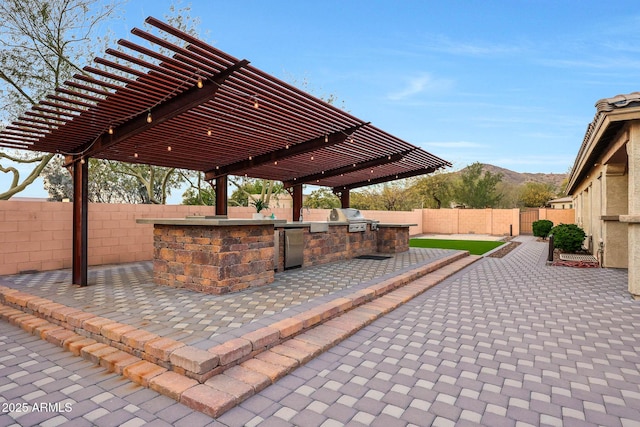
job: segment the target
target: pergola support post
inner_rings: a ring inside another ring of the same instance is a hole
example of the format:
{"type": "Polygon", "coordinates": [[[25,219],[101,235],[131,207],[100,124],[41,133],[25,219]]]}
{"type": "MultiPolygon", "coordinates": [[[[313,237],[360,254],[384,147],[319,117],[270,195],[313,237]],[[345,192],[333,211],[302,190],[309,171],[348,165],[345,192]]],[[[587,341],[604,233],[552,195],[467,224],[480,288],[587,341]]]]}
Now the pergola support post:
{"type": "Polygon", "coordinates": [[[215,194],[216,198],[215,215],[218,216],[228,216],[228,197],[227,192],[228,180],[227,175],[216,177],[215,182],[215,194]]]}
{"type": "Polygon", "coordinates": [[[303,207],[303,193],[302,184],[297,184],[292,187],[293,211],[293,221],[300,221],[301,212],[303,207]]]}
{"type": "Polygon", "coordinates": [[[73,180],[73,216],[72,239],[72,283],[82,286],[88,286],[88,159],[74,159],[72,168],[73,180]]]}
{"type": "Polygon", "coordinates": [[[350,190],[346,189],[343,189],[340,194],[341,208],[345,209],[350,207],[350,190]]]}

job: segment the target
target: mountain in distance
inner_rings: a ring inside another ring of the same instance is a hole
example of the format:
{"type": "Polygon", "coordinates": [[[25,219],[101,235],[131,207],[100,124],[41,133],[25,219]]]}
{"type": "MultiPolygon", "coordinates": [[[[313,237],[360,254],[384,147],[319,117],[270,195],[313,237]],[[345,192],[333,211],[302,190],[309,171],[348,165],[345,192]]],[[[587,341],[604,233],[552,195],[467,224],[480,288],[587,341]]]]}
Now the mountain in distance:
{"type": "MultiPolygon", "coordinates": [[[[568,175],[564,173],[559,174],[557,173],[521,173],[489,164],[483,164],[483,170],[491,172],[493,174],[501,173],[503,177],[501,181],[518,186],[527,182],[532,182],[547,183],[551,184],[557,188],[560,188],[563,181],[568,175]]],[[[460,171],[453,173],[459,173],[467,168],[460,171]]]]}

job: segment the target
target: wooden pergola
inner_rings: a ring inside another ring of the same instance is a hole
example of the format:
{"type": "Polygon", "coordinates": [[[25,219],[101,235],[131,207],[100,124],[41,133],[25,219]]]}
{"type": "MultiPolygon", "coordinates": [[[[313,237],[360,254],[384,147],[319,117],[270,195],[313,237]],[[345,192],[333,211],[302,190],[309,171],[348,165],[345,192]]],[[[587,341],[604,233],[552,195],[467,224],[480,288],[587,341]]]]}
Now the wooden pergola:
{"type": "Polygon", "coordinates": [[[89,66],[13,123],[0,131],[0,147],[64,154],[72,171],[74,187],[73,228],[73,282],[82,285],[87,285],[87,216],[88,158],[94,158],[202,171],[216,189],[216,215],[227,215],[227,176],[234,175],[282,181],[293,197],[293,218],[297,221],[302,204],[302,184],[330,187],[340,197],[343,207],[348,207],[350,189],[431,173],[452,164],[429,153],[249,65],[248,60],[239,60],[174,27],[150,17],[146,21],[158,34],[134,28],[131,33],[142,41],[119,40],[120,49],[107,49],[105,58],[95,58],[96,66],[89,66]]]}

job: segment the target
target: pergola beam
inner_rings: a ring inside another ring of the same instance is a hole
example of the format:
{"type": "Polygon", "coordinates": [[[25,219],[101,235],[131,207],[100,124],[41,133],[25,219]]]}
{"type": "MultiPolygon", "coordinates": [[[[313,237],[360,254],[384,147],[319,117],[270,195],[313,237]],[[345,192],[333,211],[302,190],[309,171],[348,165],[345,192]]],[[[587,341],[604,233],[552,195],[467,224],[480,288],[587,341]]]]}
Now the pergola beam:
{"type": "Polygon", "coordinates": [[[298,177],[296,179],[283,182],[284,188],[288,188],[297,184],[312,183],[317,180],[331,177],[354,172],[365,169],[399,161],[411,151],[409,150],[402,152],[365,161],[348,165],[314,174],[298,177]]]}
{"type": "Polygon", "coordinates": [[[214,77],[203,81],[203,88],[195,86],[161,104],[139,114],[116,128],[113,136],[106,131],[94,142],[89,142],[83,146],[77,148],[73,151],[85,157],[94,157],[99,153],[112,147],[130,138],[147,131],[154,127],[197,107],[213,98],[220,87],[230,75],[249,63],[246,59],[234,64],[214,77]],[[149,111],[152,115],[152,122],[147,121],[149,111]]]}
{"type": "Polygon", "coordinates": [[[402,173],[397,174],[390,176],[385,176],[354,183],[344,186],[333,188],[333,192],[340,192],[346,190],[350,190],[356,188],[383,183],[395,180],[403,179],[427,174],[435,172],[438,168],[432,167],[422,169],[418,170],[412,170],[402,173]]]}
{"type": "Polygon", "coordinates": [[[363,123],[353,127],[315,138],[291,146],[269,152],[243,160],[224,166],[217,167],[205,172],[205,180],[212,180],[223,175],[233,175],[247,169],[256,167],[264,164],[279,161],[291,157],[308,153],[323,148],[339,144],[343,142],[353,133],[369,123],[363,123]]]}

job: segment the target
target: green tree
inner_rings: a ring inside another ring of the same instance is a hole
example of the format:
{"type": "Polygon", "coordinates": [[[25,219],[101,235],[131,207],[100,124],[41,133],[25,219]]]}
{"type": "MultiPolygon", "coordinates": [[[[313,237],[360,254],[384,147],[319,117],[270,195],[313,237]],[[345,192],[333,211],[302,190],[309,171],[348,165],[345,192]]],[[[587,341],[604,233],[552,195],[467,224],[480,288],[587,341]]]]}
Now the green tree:
{"type": "Polygon", "coordinates": [[[525,207],[541,207],[545,205],[545,203],[554,198],[556,194],[556,190],[553,184],[537,182],[526,182],[521,190],[520,200],[525,207]]]}
{"type": "Polygon", "coordinates": [[[501,181],[496,186],[496,191],[502,196],[496,205],[495,208],[509,209],[514,208],[518,208],[523,207],[520,198],[521,190],[521,186],[517,184],[511,182],[501,181]]]}
{"type": "Polygon", "coordinates": [[[453,190],[454,186],[453,176],[448,173],[438,172],[428,176],[420,178],[415,182],[411,188],[414,193],[421,199],[420,207],[427,208],[432,208],[439,209],[443,207],[449,207],[453,199],[453,190]]]}
{"type": "MultiPolygon", "coordinates": [[[[93,159],[89,159],[88,201],[98,203],[145,203],[164,204],[171,190],[180,187],[181,180],[176,179],[176,175],[165,173],[159,176],[155,174],[162,173],[166,168],[160,168],[143,165],[136,165],[93,159]]],[[[42,174],[45,188],[48,192],[51,200],[59,201],[65,198],[73,198],[73,188],[71,174],[63,167],[64,159],[60,156],[56,156],[47,166],[42,174]]]]}
{"type": "Polygon", "coordinates": [[[323,187],[316,190],[312,191],[306,199],[305,198],[304,207],[319,209],[326,209],[339,208],[341,205],[340,199],[327,188],[323,187]]]}
{"type": "Polygon", "coordinates": [[[352,192],[350,196],[350,205],[354,208],[364,210],[380,210],[393,211],[410,210],[419,206],[419,200],[415,197],[415,193],[411,189],[406,180],[402,180],[369,187],[356,192],[352,192]]]}
{"type": "Polygon", "coordinates": [[[250,206],[249,198],[262,200],[260,201],[266,205],[270,205],[272,194],[279,194],[284,191],[282,184],[271,180],[262,179],[242,178],[229,179],[229,182],[236,187],[236,190],[234,191],[229,199],[229,204],[236,206],[250,206]]]}
{"type": "Polygon", "coordinates": [[[497,191],[496,186],[502,179],[502,173],[494,174],[488,171],[483,171],[483,165],[477,162],[470,165],[460,173],[460,180],[455,190],[455,200],[459,203],[471,208],[480,208],[495,207],[503,196],[497,191]]]}
{"type": "Polygon", "coordinates": [[[362,189],[360,190],[351,192],[350,197],[350,207],[357,209],[364,210],[383,210],[383,207],[380,201],[379,194],[372,189],[362,189]]]}
{"type": "Polygon", "coordinates": [[[180,173],[184,180],[189,184],[189,188],[183,193],[182,197],[183,199],[182,204],[187,205],[196,205],[215,206],[216,199],[215,188],[210,182],[204,180],[204,174],[201,172],[190,171],[192,172],[182,171],[180,173]]]}
{"type": "MultiPolygon", "coordinates": [[[[0,4],[0,14],[3,20],[0,30],[0,123],[9,123],[74,74],[80,72],[85,59],[93,57],[96,44],[95,29],[98,23],[104,22],[113,17],[116,6],[115,2],[96,0],[3,0],[0,4]]],[[[0,152],[0,172],[12,174],[10,188],[0,190],[0,200],[6,200],[31,185],[54,156],[53,154],[30,153],[16,153],[6,149],[0,152]],[[21,165],[34,165],[25,178],[20,175],[21,165]]]]}

